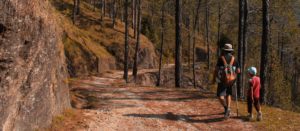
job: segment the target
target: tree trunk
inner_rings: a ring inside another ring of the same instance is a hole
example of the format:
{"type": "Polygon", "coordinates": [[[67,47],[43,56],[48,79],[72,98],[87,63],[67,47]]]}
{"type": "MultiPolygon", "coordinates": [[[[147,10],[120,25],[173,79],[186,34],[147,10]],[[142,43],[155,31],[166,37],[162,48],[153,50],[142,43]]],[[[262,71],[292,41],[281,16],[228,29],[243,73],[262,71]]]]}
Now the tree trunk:
{"type": "Polygon", "coordinates": [[[197,86],[196,81],[196,77],[195,62],[196,62],[195,59],[195,51],[196,39],[195,34],[196,36],[197,25],[199,26],[198,22],[199,18],[199,14],[201,2],[201,0],[198,0],[197,9],[195,15],[196,13],[195,18],[195,19],[193,27],[193,35],[192,33],[193,37],[193,85],[195,89],[197,86]]]}
{"type": "Polygon", "coordinates": [[[93,0],[93,11],[97,10],[96,9],[96,0],[93,0]]]}
{"type": "Polygon", "coordinates": [[[136,38],[137,34],[137,17],[138,13],[137,15],[138,11],[137,12],[138,8],[137,5],[138,7],[137,0],[135,0],[135,10],[134,13],[135,11],[134,18],[134,22],[135,20],[134,25],[134,38],[136,38]]]}
{"type": "MultiPolygon", "coordinates": [[[[241,72],[243,72],[243,55],[242,57],[243,53],[243,40],[244,36],[243,38],[244,20],[244,0],[239,0],[239,23],[238,40],[238,61],[241,66],[241,72]]],[[[239,75],[238,73],[237,86],[238,96],[241,97],[243,84],[242,75],[244,73],[240,73],[239,75]]]]}
{"type": "Polygon", "coordinates": [[[134,30],[135,22],[135,4],[136,0],[132,0],[131,5],[132,3],[132,11],[131,9],[132,17],[132,27],[134,30]]]}
{"type": "Polygon", "coordinates": [[[221,45],[220,40],[221,24],[221,16],[222,18],[221,13],[221,3],[219,0],[218,5],[218,27],[217,31],[218,29],[217,34],[217,59],[221,54],[221,46],[220,43],[221,45]]]}
{"type": "Polygon", "coordinates": [[[162,6],[161,13],[161,40],[160,53],[159,68],[158,80],[157,81],[157,86],[160,86],[161,80],[162,64],[163,51],[164,43],[164,27],[165,29],[164,25],[165,27],[164,23],[165,11],[165,2],[162,6]]]}
{"type": "MultiPolygon", "coordinates": [[[[242,71],[246,71],[247,61],[246,62],[247,58],[247,52],[248,42],[247,44],[248,38],[248,0],[244,0],[244,16],[243,33],[243,48],[242,53],[243,51],[242,55],[243,59],[242,60],[242,67],[240,67],[244,70],[242,71]]],[[[242,97],[244,97],[246,82],[246,75],[248,74],[244,73],[241,73],[243,77],[242,88],[242,94],[241,92],[242,97]]]]}
{"type": "Polygon", "coordinates": [[[284,38],[282,34],[282,37],[280,38],[282,38],[280,50],[280,62],[282,66],[284,63],[283,58],[284,60],[284,50],[283,52],[284,48],[284,38]]]}
{"type": "Polygon", "coordinates": [[[280,55],[281,49],[280,51],[281,45],[280,41],[281,39],[281,31],[278,31],[277,40],[277,47],[278,45],[277,50],[277,55],[280,60],[280,55]]]}
{"type": "Polygon", "coordinates": [[[106,15],[106,0],[103,0],[103,9],[102,7],[103,17],[107,16],[106,15]]]}
{"type": "Polygon", "coordinates": [[[175,21],[176,25],[175,29],[176,35],[176,39],[175,37],[176,41],[175,54],[175,86],[177,87],[181,87],[181,47],[182,49],[181,40],[181,29],[180,25],[181,5],[181,0],[176,0],[175,17],[175,21]]]}
{"type": "Polygon", "coordinates": [[[103,6],[104,2],[103,1],[105,0],[101,0],[100,12],[101,14],[100,13],[101,17],[100,15],[101,18],[100,18],[102,22],[103,18],[103,6]]]}
{"type": "Polygon", "coordinates": [[[76,14],[77,6],[78,2],[77,4],[78,1],[77,0],[73,0],[73,5],[74,3],[73,8],[73,16],[72,19],[74,25],[76,21],[76,14]]]}
{"type": "Polygon", "coordinates": [[[127,83],[128,81],[128,0],[125,0],[124,7],[125,5],[125,44],[124,59],[124,75],[123,77],[127,83]]]}
{"type": "Polygon", "coordinates": [[[124,22],[124,14],[123,5],[122,7],[123,0],[120,0],[119,3],[120,17],[122,22],[124,22]]]}
{"type": "Polygon", "coordinates": [[[268,53],[269,35],[269,0],[262,0],[263,19],[262,26],[262,36],[261,53],[261,63],[260,68],[261,86],[261,102],[265,103],[265,95],[267,91],[266,82],[266,77],[268,66],[268,53]]]}
{"type": "Polygon", "coordinates": [[[79,15],[80,13],[80,0],[77,0],[76,13],[76,15],[79,15]]]}
{"type": "MultiPolygon", "coordinates": [[[[206,15],[205,19],[206,25],[205,23],[206,29],[206,38],[207,54],[207,69],[208,67],[207,72],[208,76],[210,73],[210,50],[209,35],[209,0],[206,0],[206,15]]],[[[207,77],[207,88],[209,88],[209,77],[207,77]]]]}
{"type": "Polygon", "coordinates": [[[112,7],[112,15],[113,19],[112,17],[113,20],[112,24],[112,28],[116,27],[115,26],[116,20],[116,0],[113,0],[112,7]]]}
{"type": "Polygon", "coordinates": [[[135,81],[137,77],[138,67],[138,52],[140,43],[140,39],[141,25],[142,12],[141,11],[141,0],[137,0],[138,4],[138,17],[137,30],[138,28],[137,33],[137,38],[135,50],[134,62],[133,69],[133,74],[135,81]]]}
{"type": "Polygon", "coordinates": [[[188,57],[188,70],[190,71],[191,60],[190,62],[191,58],[191,30],[190,23],[190,19],[188,16],[187,20],[188,19],[186,23],[187,23],[188,35],[188,51],[187,49],[188,57]]]}

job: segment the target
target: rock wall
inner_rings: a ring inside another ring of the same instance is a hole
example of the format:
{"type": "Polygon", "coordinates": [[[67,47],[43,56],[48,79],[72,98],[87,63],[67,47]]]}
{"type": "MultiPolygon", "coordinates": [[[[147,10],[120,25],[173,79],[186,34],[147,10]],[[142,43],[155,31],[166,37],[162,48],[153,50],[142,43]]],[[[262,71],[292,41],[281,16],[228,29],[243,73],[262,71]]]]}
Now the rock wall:
{"type": "Polygon", "coordinates": [[[70,107],[68,87],[66,81],[67,73],[61,37],[61,32],[57,26],[51,12],[53,12],[49,5],[48,1],[40,0],[0,0],[0,130],[8,131],[15,130],[31,130],[48,126],[51,122],[54,115],[57,115],[70,107]]]}

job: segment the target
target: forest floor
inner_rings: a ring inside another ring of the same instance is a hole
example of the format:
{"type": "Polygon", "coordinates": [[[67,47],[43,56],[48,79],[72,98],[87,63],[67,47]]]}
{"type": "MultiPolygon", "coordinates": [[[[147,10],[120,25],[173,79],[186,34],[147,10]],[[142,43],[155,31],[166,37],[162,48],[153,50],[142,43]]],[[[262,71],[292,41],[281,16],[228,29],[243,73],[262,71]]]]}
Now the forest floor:
{"type": "MultiPolygon", "coordinates": [[[[110,72],[110,73],[101,77],[90,77],[85,79],[75,80],[71,83],[72,97],[72,105],[77,108],[82,108],[74,110],[75,116],[79,114],[82,116],[78,117],[73,117],[73,119],[60,117],[60,120],[57,120],[52,127],[52,130],[79,130],[96,131],[103,130],[107,131],[112,130],[185,130],[255,130],[255,128],[250,122],[246,122],[242,117],[236,117],[236,113],[232,112],[232,118],[224,120],[223,115],[223,109],[215,98],[214,93],[202,92],[196,89],[180,89],[168,88],[146,87],[141,87],[133,85],[125,85],[122,79],[122,72],[110,72]]],[[[232,107],[232,111],[237,108],[232,107]]]]}

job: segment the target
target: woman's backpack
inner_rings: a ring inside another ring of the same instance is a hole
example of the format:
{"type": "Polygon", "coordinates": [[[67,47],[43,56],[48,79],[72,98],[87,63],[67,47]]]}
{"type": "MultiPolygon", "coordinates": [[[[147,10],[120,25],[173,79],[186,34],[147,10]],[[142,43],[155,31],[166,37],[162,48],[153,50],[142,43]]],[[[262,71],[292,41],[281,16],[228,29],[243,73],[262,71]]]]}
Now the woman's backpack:
{"type": "Polygon", "coordinates": [[[224,68],[222,68],[220,69],[221,75],[221,82],[226,85],[228,86],[232,86],[234,83],[237,77],[236,69],[237,68],[233,66],[235,60],[234,56],[232,56],[229,64],[227,62],[224,56],[221,57],[224,64],[224,68]]]}

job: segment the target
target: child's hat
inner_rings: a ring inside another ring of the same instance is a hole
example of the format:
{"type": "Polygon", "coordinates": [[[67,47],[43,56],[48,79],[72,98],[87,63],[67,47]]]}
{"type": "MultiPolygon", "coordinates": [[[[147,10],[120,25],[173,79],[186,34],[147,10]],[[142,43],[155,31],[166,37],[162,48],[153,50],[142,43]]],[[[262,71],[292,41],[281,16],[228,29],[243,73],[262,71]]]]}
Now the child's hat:
{"type": "Polygon", "coordinates": [[[249,69],[248,67],[248,71],[247,69],[248,73],[249,73],[253,75],[256,75],[257,71],[258,70],[254,67],[250,67],[249,69]]]}

